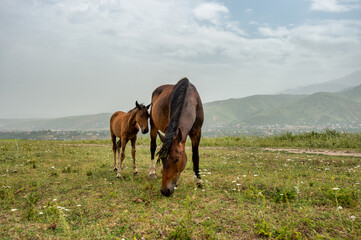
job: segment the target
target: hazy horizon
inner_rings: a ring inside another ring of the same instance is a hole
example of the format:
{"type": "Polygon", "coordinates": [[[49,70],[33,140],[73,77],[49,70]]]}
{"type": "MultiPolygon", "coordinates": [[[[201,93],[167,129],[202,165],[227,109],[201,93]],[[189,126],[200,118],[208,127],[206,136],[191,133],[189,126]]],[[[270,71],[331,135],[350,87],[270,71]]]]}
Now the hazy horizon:
{"type": "Polygon", "coordinates": [[[274,94],[286,89],[320,83],[340,78],[359,70],[361,65],[361,0],[352,0],[244,1],[238,2],[226,0],[220,1],[191,0],[181,1],[140,0],[131,2],[123,0],[94,0],[90,1],[74,0],[44,1],[4,0],[0,6],[0,45],[0,119],[27,118],[53,118],[133,109],[135,101],[149,104],[152,91],[159,85],[176,82],[186,76],[197,88],[204,103],[231,98],[238,98],[259,94],[274,94]]]}

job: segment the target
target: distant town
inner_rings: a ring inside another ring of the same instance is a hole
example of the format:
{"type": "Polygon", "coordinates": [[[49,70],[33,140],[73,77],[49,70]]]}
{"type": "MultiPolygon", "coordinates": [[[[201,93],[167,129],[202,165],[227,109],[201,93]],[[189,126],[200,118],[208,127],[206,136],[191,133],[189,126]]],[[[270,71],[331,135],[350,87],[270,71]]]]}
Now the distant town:
{"type": "MultiPolygon", "coordinates": [[[[231,126],[219,124],[204,126],[202,134],[205,137],[217,137],[250,135],[263,136],[269,136],[278,135],[289,132],[295,134],[311,132],[320,132],[326,129],[336,130],[338,132],[348,132],[352,133],[361,132],[361,123],[339,124],[330,123],[330,124],[318,124],[313,125],[303,124],[295,125],[283,124],[272,124],[248,126],[245,125],[231,126]]],[[[58,141],[67,140],[101,140],[110,139],[109,130],[83,131],[45,130],[38,131],[4,131],[0,132],[0,139],[18,139],[41,140],[60,140],[58,141]]],[[[139,134],[141,137],[146,135],[139,134]]]]}

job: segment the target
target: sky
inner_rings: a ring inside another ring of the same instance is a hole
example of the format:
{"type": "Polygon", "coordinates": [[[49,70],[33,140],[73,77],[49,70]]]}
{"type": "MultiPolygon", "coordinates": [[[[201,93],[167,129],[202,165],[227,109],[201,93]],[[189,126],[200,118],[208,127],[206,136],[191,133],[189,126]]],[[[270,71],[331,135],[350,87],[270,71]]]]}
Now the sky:
{"type": "Polygon", "coordinates": [[[129,110],[135,106],[135,101],[150,104],[152,91],[161,84],[173,84],[186,76],[197,88],[203,103],[230,98],[239,98],[256,94],[274,94],[284,90],[340,78],[361,69],[361,0],[222,0],[132,0],[2,0],[0,6],[0,118],[50,118],[129,110]]]}

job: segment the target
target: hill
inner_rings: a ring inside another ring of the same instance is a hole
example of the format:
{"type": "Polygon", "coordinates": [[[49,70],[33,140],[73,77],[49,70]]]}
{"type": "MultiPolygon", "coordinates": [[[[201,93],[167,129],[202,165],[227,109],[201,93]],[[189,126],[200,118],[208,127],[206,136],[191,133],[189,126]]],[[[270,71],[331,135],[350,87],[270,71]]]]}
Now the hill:
{"type": "MultiPolygon", "coordinates": [[[[292,95],[288,94],[268,95],[258,95],[237,99],[231,99],[213,102],[204,104],[205,117],[204,128],[204,134],[213,135],[256,134],[272,134],[287,131],[300,131],[300,129],[315,130],[325,128],[338,128],[342,130],[358,131],[361,130],[361,85],[336,93],[330,93],[322,92],[309,95],[292,95]]],[[[81,131],[108,130],[111,113],[100,113],[102,114],[67,117],[52,119],[0,119],[0,131],[29,131],[46,130],[81,131]]]]}
{"type": "Polygon", "coordinates": [[[247,117],[244,121],[248,124],[260,125],[263,124],[319,124],[326,125],[331,123],[338,124],[350,124],[358,122],[361,122],[361,104],[351,99],[339,94],[327,93],[316,93],[306,97],[292,103],[287,103],[279,107],[272,108],[247,117]]]}
{"type": "Polygon", "coordinates": [[[0,130],[5,131],[21,131],[52,130],[61,130],[65,131],[74,130],[84,130],[82,131],[91,130],[104,130],[109,128],[109,120],[112,113],[100,113],[102,114],[90,115],[76,116],[60,118],[50,119],[13,119],[0,119],[0,130]]]}
{"type": "Polygon", "coordinates": [[[355,101],[361,102],[361,85],[357,86],[358,87],[348,89],[340,93],[342,94],[342,95],[346,97],[351,98],[355,101]]]}
{"type": "Polygon", "coordinates": [[[254,96],[245,98],[224,100],[205,104],[205,131],[210,134],[214,135],[253,134],[272,134],[287,131],[318,130],[325,128],[338,128],[339,130],[354,131],[361,131],[361,85],[338,93],[330,93],[322,92],[309,95],[272,95],[254,96]]]}
{"type": "Polygon", "coordinates": [[[280,92],[283,94],[307,94],[307,95],[319,92],[337,92],[342,91],[348,88],[351,88],[357,86],[361,84],[361,70],[352,73],[342,78],[337,79],[318,84],[316,84],[300,87],[294,89],[290,89],[280,92]]]}
{"type": "Polygon", "coordinates": [[[239,99],[230,99],[222,101],[218,101],[204,104],[205,114],[205,125],[218,124],[241,123],[245,119],[250,116],[261,112],[270,109],[276,108],[284,104],[285,102],[290,103],[294,102],[306,96],[303,95],[287,95],[281,94],[279,95],[256,95],[239,99]]]}

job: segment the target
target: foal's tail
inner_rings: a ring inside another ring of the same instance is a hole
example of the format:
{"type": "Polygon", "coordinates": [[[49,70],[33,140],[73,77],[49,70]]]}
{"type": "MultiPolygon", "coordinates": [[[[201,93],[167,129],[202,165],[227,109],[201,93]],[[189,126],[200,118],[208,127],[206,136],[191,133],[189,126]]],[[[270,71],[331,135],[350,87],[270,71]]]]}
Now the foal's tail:
{"type": "Polygon", "coordinates": [[[116,136],[112,133],[112,130],[111,133],[112,147],[113,151],[115,152],[117,148],[116,140],[116,136]]]}
{"type": "Polygon", "coordinates": [[[113,132],[112,126],[113,124],[114,118],[116,114],[115,112],[111,117],[110,120],[110,132],[112,143],[112,148],[114,152],[115,152],[117,148],[116,143],[116,136],[113,132]]]}

